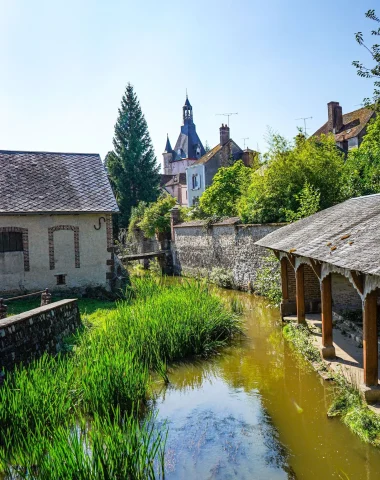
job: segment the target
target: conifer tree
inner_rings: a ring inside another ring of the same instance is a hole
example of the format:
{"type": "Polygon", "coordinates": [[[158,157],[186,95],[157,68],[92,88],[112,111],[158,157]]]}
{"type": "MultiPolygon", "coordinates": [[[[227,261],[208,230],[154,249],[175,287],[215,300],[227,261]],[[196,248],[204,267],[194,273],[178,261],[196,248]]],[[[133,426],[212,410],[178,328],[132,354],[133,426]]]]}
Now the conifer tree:
{"type": "Polygon", "coordinates": [[[106,155],[106,165],[111,183],[121,212],[118,221],[119,227],[127,227],[131,213],[131,209],[137,205],[139,201],[152,202],[158,198],[159,178],[159,170],[150,137],[147,124],[132,85],[128,83],[118,113],[113,142],[114,149],[106,155]]]}

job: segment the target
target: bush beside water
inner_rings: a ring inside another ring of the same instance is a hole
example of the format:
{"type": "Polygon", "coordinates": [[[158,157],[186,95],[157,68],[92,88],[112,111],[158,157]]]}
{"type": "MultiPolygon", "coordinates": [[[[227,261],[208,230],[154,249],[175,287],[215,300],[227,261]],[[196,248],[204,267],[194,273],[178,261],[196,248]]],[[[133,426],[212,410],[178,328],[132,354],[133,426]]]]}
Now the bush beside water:
{"type": "Polygon", "coordinates": [[[88,317],[88,324],[75,340],[71,352],[55,357],[46,355],[26,366],[20,366],[8,374],[0,391],[0,460],[8,477],[33,479],[58,478],[63,479],[158,478],[162,475],[165,433],[153,430],[152,421],[141,421],[141,412],[149,396],[150,372],[158,372],[167,382],[167,364],[176,360],[198,355],[210,355],[230,341],[231,337],[240,331],[240,318],[225,306],[223,302],[210,292],[205,284],[194,282],[165,286],[164,281],[147,276],[143,278],[135,278],[128,292],[127,301],[118,304],[116,309],[103,316],[88,317]]]}

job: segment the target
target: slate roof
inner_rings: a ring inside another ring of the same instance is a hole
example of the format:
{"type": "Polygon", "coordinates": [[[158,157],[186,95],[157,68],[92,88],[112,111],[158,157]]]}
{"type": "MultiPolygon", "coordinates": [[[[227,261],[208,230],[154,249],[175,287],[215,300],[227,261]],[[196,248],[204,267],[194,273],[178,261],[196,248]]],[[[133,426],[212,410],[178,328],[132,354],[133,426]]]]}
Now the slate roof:
{"type": "Polygon", "coordinates": [[[187,158],[192,159],[196,159],[196,145],[200,144],[201,155],[204,155],[205,151],[202,143],[198,136],[196,131],[196,127],[194,123],[187,123],[181,127],[181,132],[178,138],[174,148],[174,161],[181,160],[187,158]],[[178,150],[181,150],[181,156],[178,155],[178,150]]]}
{"type": "Polygon", "coordinates": [[[118,208],[104,167],[99,154],[93,154],[13,151],[0,150],[0,214],[29,213],[51,213],[118,212],[118,208]]]}
{"type": "Polygon", "coordinates": [[[165,149],[165,153],[171,153],[172,151],[172,149],[168,135],[167,134],[167,139],[165,149]]]}
{"type": "MultiPolygon", "coordinates": [[[[362,108],[357,110],[343,115],[343,126],[340,131],[335,134],[335,138],[337,142],[341,142],[350,138],[356,137],[367,124],[374,114],[374,112],[366,108],[362,108]]],[[[327,135],[329,133],[328,128],[328,122],[326,122],[320,129],[315,132],[313,136],[319,136],[323,134],[327,135]]]]}
{"type": "Polygon", "coordinates": [[[256,242],[257,245],[285,252],[292,250],[293,254],[322,261],[336,266],[369,274],[380,275],[380,193],[351,199],[279,229],[256,242]]]}
{"type": "Polygon", "coordinates": [[[177,174],[171,175],[171,179],[166,183],[165,182],[165,186],[170,186],[178,184],[185,185],[186,185],[186,173],[179,173],[181,174],[177,174]]]}

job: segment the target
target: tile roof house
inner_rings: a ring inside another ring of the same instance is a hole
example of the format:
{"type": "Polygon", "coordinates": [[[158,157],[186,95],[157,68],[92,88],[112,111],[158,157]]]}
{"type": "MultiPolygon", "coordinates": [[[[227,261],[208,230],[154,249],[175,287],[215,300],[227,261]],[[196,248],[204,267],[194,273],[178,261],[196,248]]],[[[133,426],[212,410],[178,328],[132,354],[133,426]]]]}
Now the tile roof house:
{"type": "Polygon", "coordinates": [[[338,314],[346,310],[362,310],[364,382],[367,387],[364,392],[368,400],[376,397],[376,401],[380,401],[380,390],[378,386],[378,301],[380,290],[380,228],[380,194],[351,199],[279,229],[256,242],[257,245],[271,249],[276,253],[281,263],[282,302],[281,307],[283,314],[297,313],[298,323],[305,323],[305,313],[311,312],[314,307],[308,299],[314,298],[314,305],[318,305],[322,315],[322,355],[326,358],[335,356],[332,325],[333,313],[338,314]]]}
{"type": "MultiPolygon", "coordinates": [[[[187,201],[186,182],[181,184],[179,175],[185,174],[186,168],[198,160],[201,156],[205,154],[205,150],[196,130],[196,126],[193,120],[193,108],[187,96],[183,108],[183,124],[174,149],[172,148],[168,135],[166,142],[165,150],[163,154],[164,168],[164,174],[161,176],[171,175],[175,184],[179,187],[175,189],[174,196],[181,205],[187,205],[187,201]]],[[[167,185],[166,191],[172,190],[171,185],[167,185]]]]}
{"type": "Polygon", "coordinates": [[[346,114],[342,114],[342,108],[339,104],[339,102],[330,102],[328,105],[328,119],[326,123],[314,133],[314,136],[326,135],[330,133],[334,134],[337,145],[345,152],[351,149],[359,146],[366,132],[366,128],[369,121],[374,117],[375,113],[371,110],[367,108],[362,108],[346,114]]]}
{"type": "Polygon", "coordinates": [[[238,160],[242,159],[247,166],[251,164],[254,157],[257,153],[249,149],[243,150],[237,145],[235,141],[230,138],[230,130],[228,126],[223,124],[220,128],[220,143],[205,154],[190,166],[186,169],[187,183],[188,206],[193,206],[198,200],[207,187],[211,184],[216,173],[220,167],[227,167],[238,160]]]}
{"type": "Polygon", "coordinates": [[[98,154],[86,154],[12,151],[0,150],[0,292],[36,291],[46,288],[53,290],[84,289],[91,287],[102,287],[109,290],[114,276],[113,265],[112,215],[119,211],[103,164],[98,154]]]}

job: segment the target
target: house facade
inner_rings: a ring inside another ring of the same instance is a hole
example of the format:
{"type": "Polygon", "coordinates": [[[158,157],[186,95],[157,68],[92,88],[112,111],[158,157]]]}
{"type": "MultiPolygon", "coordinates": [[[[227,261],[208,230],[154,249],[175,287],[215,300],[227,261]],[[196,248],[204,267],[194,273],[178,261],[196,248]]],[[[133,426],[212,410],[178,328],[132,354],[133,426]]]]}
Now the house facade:
{"type": "Polygon", "coordinates": [[[173,150],[168,135],[163,156],[164,173],[162,176],[162,187],[177,199],[179,204],[185,206],[188,204],[187,199],[187,185],[184,176],[187,168],[190,166],[205,154],[205,151],[202,143],[198,136],[194,122],[193,115],[193,109],[187,95],[183,109],[183,123],[176,143],[173,150]]]}
{"type": "Polygon", "coordinates": [[[220,143],[204,155],[186,170],[187,186],[188,206],[192,206],[197,203],[200,197],[207,187],[211,185],[214,177],[219,168],[230,166],[238,160],[242,160],[246,166],[251,166],[253,158],[258,153],[249,149],[243,150],[230,137],[230,130],[228,126],[223,124],[220,128],[220,143]]]}
{"type": "Polygon", "coordinates": [[[373,111],[367,108],[362,108],[346,114],[343,114],[342,109],[338,102],[330,102],[327,104],[328,114],[328,118],[326,123],[312,135],[317,137],[323,134],[325,135],[334,134],[337,146],[342,149],[346,153],[353,148],[357,148],[361,143],[363,138],[366,133],[366,128],[369,121],[376,115],[373,111]]]}
{"type": "Polygon", "coordinates": [[[36,291],[46,288],[55,291],[82,290],[99,287],[110,290],[115,276],[112,231],[112,214],[119,211],[100,157],[96,154],[82,154],[39,152],[0,151],[0,275],[0,292],[5,293],[36,291]]]}

